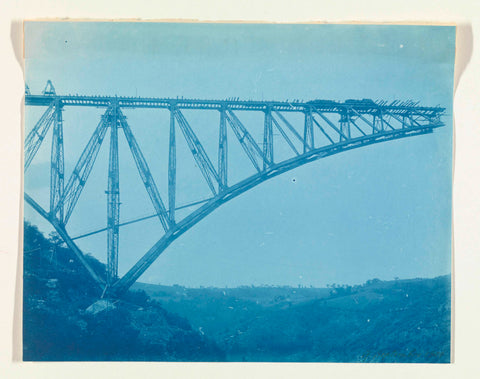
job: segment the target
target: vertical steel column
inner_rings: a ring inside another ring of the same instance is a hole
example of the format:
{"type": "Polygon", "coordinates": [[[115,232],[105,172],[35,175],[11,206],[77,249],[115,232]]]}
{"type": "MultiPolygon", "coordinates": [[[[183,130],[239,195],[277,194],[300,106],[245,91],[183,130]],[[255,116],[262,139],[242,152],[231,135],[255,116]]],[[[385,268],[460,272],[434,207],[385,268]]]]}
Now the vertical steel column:
{"type": "Polygon", "coordinates": [[[168,188],[169,213],[169,217],[172,224],[176,223],[175,222],[175,206],[176,184],[176,150],[175,127],[175,119],[174,110],[170,107],[170,126],[169,149],[168,188]]]}
{"type": "Polygon", "coordinates": [[[340,135],[340,142],[344,140],[346,140],[346,138],[342,136],[342,134],[347,137],[348,139],[351,138],[350,123],[350,119],[348,111],[345,112],[341,114],[339,122],[341,134],[340,135]]]}
{"type": "Polygon", "coordinates": [[[383,114],[382,110],[379,110],[378,113],[379,114],[375,116],[375,120],[377,120],[377,124],[374,123],[378,130],[383,131],[385,130],[384,125],[383,114]]]}
{"type": "Polygon", "coordinates": [[[264,129],[263,152],[264,157],[266,158],[263,163],[263,170],[267,170],[267,161],[273,164],[273,136],[272,119],[271,110],[269,107],[265,110],[264,129]]]}
{"type": "Polygon", "coordinates": [[[408,113],[409,127],[414,127],[414,123],[413,116],[411,110],[409,110],[408,113]]]}
{"type": "Polygon", "coordinates": [[[109,166],[107,200],[107,226],[108,230],[107,259],[107,285],[111,286],[118,277],[118,260],[119,238],[119,210],[120,206],[119,197],[119,173],[118,150],[118,106],[115,102],[112,106],[112,111],[109,117],[109,125],[111,130],[110,141],[109,166]]]}
{"type": "Polygon", "coordinates": [[[313,150],[314,148],[314,135],[312,117],[312,112],[311,108],[308,108],[305,112],[304,136],[304,140],[305,142],[303,148],[304,146],[303,153],[307,152],[309,145],[313,150]]]}
{"type": "Polygon", "coordinates": [[[218,165],[219,181],[220,190],[226,189],[227,185],[227,162],[228,164],[227,157],[228,148],[227,141],[227,130],[226,119],[225,108],[220,109],[220,117],[219,140],[218,165]]]}
{"type": "MultiPolygon", "coordinates": [[[[55,212],[58,202],[62,199],[64,191],[64,157],[63,134],[63,119],[62,115],[63,105],[58,98],[55,103],[54,125],[52,142],[51,155],[50,186],[50,217],[57,218],[57,212],[55,212]]],[[[58,221],[63,224],[64,213],[62,204],[58,211],[58,221]]]]}

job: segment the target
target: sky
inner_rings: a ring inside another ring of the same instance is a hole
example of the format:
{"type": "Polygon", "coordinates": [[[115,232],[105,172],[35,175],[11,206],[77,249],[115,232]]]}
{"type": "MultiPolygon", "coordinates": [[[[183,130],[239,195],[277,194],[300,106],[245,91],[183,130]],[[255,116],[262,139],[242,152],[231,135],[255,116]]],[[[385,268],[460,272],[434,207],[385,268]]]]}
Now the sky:
{"type": "MultiPolygon", "coordinates": [[[[176,240],[140,278],[143,282],[192,286],[285,285],[324,286],[328,284],[357,284],[373,278],[381,279],[431,277],[450,273],[451,247],[452,111],[455,28],[445,26],[306,25],[224,24],[27,22],[25,26],[26,82],[33,94],[40,93],[48,79],[52,80],[58,94],[70,94],[217,99],[232,97],[257,100],[328,99],[337,100],[354,99],[415,100],[426,106],[446,107],[445,126],[431,134],[381,143],[342,153],[304,165],[261,184],[222,206],[176,240]]],[[[125,110],[130,125],[148,162],[164,200],[166,201],[166,162],[168,158],[168,113],[164,111],[125,110]]],[[[67,229],[71,236],[104,227],[106,223],[106,180],[108,168],[108,141],[107,137],[94,168],[67,229]]],[[[65,160],[67,178],[100,118],[103,109],[67,108],[64,112],[65,160]]],[[[120,142],[120,161],[121,221],[153,213],[123,138],[120,142]]],[[[122,228],[120,237],[119,272],[123,273],[160,238],[158,221],[152,220],[122,228]]],[[[25,176],[25,191],[45,206],[48,202],[49,142],[47,137],[25,176]]],[[[179,148],[178,204],[205,197],[206,188],[184,146],[179,148]]],[[[218,114],[185,113],[209,154],[214,157],[218,134],[218,114]]],[[[81,249],[105,261],[106,233],[78,240],[81,249]]],[[[249,173],[248,161],[239,160],[232,144],[231,181],[249,173]]],[[[24,216],[47,233],[51,230],[27,204],[24,216]]],[[[32,128],[43,110],[26,107],[26,132],[32,128]]],[[[243,115],[252,126],[262,129],[264,121],[243,115]]]]}

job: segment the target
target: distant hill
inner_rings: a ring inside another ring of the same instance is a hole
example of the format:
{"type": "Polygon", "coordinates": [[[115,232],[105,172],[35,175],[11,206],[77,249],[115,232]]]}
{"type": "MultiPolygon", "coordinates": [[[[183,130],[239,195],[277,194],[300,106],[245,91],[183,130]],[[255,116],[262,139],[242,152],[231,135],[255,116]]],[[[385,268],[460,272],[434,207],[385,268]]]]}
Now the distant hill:
{"type": "Polygon", "coordinates": [[[214,339],[225,352],[229,361],[306,361],[329,362],[450,362],[450,275],[431,279],[420,279],[385,281],[373,279],[360,286],[337,286],[330,288],[257,287],[191,289],[179,286],[158,286],[139,283],[135,285],[160,302],[165,309],[187,318],[196,329],[214,339]]]}
{"type": "MultiPolygon", "coordinates": [[[[192,288],[136,283],[121,300],[100,299],[101,294],[74,255],[54,234],[46,237],[33,225],[24,223],[24,360],[37,361],[101,360],[168,361],[282,361],[305,362],[431,362],[444,363],[450,361],[450,276],[427,279],[384,281],[373,279],[362,285],[324,288],[255,286],[232,288],[192,288]]],[[[87,258],[98,275],[105,277],[105,265],[88,255],[87,258]]]]}

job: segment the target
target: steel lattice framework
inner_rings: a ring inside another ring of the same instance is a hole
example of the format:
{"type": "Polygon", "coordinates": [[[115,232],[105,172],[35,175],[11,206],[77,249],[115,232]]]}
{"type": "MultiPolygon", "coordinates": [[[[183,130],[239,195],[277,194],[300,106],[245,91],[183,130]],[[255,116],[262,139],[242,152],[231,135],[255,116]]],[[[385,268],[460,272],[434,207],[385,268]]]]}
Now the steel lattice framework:
{"type": "Polygon", "coordinates": [[[306,163],[348,150],[380,142],[429,133],[445,124],[440,120],[445,109],[440,107],[425,107],[411,101],[375,102],[368,99],[340,102],[328,100],[298,101],[242,101],[237,99],[219,100],[204,100],[192,99],[57,95],[50,80],[41,95],[32,95],[26,87],[25,106],[44,106],[46,110],[26,137],[24,167],[26,173],[52,124],[53,134],[51,150],[50,187],[50,202],[48,211],[41,207],[37,201],[25,192],[25,201],[50,223],[66,243],[75,253],[106,296],[119,296],[133,284],[174,240],[221,205],[262,182],[306,163]],[[118,142],[120,129],[122,130],[154,210],[163,228],[163,233],[158,240],[122,278],[118,277],[119,230],[121,225],[120,220],[119,151],[118,142]],[[75,242],[69,235],[66,228],[98,155],[102,142],[109,131],[110,138],[107,199],[107,227],[95,232],[107,231],[107,275],[104,279],[94,271],[75,242]],[[122,110],[130,108],[158,108],[168,110],[170,115],[168,163],[168,200],[164,202],[141,149],[122,110]],[[177,138],[176,125],[180,130],[211,193],[210,198],[189,205],[202,204],[180,220],[174,211],[179,208],[176,202],[177,138]],[[64,168],[63,125],[62,113],[66,107],[99,107],[105,109],[101,119],[80,156],[70,176],[66,180],[64,168]],[[218,157],[211,159],[182,111],[190,109],[200,111],[217,111],[219,116],[218,131],[218,157]],[[229,127],[255,170],[254,174],[235,183],[229,181],[228,143],[227,132],[229,127]],[[263,143],[257,143],[248,129],[238,116],[238,111],[263,113],[263,143]],[[279,139],[288,145],[292,156],[286,159],[276,159],[275,152],[279,139]],[[295,127],[286,114],[301,114],[303,122],[295,127]],[[322,134],[324,143],[318,143],[314,133],[322,134]]]}

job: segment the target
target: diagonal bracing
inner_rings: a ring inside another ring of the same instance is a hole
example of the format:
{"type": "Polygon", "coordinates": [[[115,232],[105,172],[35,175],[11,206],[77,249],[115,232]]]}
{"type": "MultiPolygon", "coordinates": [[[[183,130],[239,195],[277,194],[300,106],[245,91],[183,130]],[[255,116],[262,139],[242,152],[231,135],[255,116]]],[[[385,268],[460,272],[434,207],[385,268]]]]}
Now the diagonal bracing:
{"type": "MultiPolygon", "coordinates": [[[[107,130],[108,126],[107,120],[111,112],[111,108],[108,108],[104,114],[89,141],[83,151],[65,187],[64,193],[61,199],[58,201],[57,208],[62,207],[64,208],[64,219],[63,221],[66,225],[75,207],[88,178],[96,159],[107,130]]],[[[59,209],[55,209],[55,213],[57,213],[59,209]]]]}
{"type": "Polygon", "coordinates": [[[25,138],[24,149],[25,162],[24,163],[24,171],[26,172],[46,136],[47,133],[54,119],[55,102],[51,102],[46,111],[44,112],[39,120],[34,127],[25,138]]]}
{"type": "Polygon", "coordinates": [[[177,120],[180,127],[195,160],[213,195],[216,195],[217,191],[216,187],[219,182],[219,177],[213,165],[198,138],[180,110],[174,108],[171,110],[177,120]]]}
{"type": "Polygon", "coordinates": [[[126,118],[120,110],[118,110],[119,119],[128,144],[135,161],[137,168],[147,192],[164,230],[167,231],[173,222],[167,213],[165,206],[143,154],[127,122],[126,118]]]}

